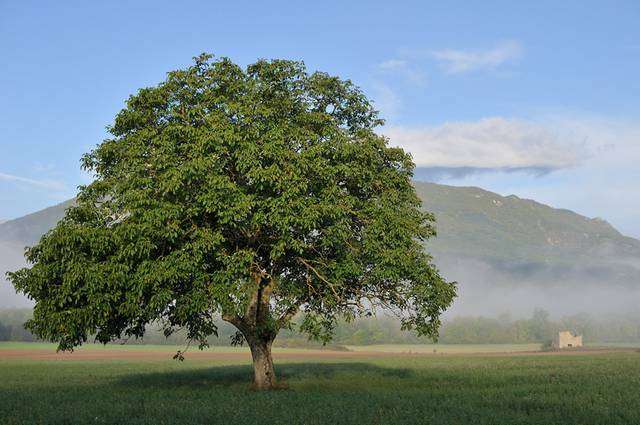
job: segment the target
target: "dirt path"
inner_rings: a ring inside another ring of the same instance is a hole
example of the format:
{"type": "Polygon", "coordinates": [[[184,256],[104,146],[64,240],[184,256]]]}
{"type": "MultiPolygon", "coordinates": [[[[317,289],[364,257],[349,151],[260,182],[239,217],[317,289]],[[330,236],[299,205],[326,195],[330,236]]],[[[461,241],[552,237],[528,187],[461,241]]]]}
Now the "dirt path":
{"type": "MultiPolygon", "coordinates": [[[[586,348],[586,349],[563,351],[540,351],[469,353],[421,353],[366,351],[295,350],[274,353],[275,360],[323,359],[351,359],[389,357],[455,357],[478,356],[494,357],[513,356],[593,355],[598,354],[607,354],[619,352],[640,352],[638,348],[586,348]]],[[[0,359],[58,360],[64,361],[107,360],[165,360],[171,359],[175,352],[158,350],[118,350],[98,349],[79,349],[72,353],[60,353],[47,349],[0,349],[0,359]]],[[[197,349],[184,354],[188,358],[202,360],[237,361],[242,362],[251,360],[250,352],[198,351],[197,349]]]]}

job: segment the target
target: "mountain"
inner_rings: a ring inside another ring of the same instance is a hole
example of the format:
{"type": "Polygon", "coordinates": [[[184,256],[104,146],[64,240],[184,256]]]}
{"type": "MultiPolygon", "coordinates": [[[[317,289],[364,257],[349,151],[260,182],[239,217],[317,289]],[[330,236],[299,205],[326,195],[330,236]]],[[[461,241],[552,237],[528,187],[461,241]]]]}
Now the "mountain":
{"type": "Polygon", "coordinates": [[[69,200],[62,203],[22,217],[17,219],[5,221],[0,224],[0,243],[5,242],[11,242],[26,245],[32,245],[38,241],[42,235],[54,226],[64,215],[64,211],[68,208],[73,205],[74,200],[69,200]]]}
{"type": "Polygon", "coordinates": [[[640,241],[623,235],[607,222],[599,218],[588,218],[568,210],[553,208],[537,202],[512,195],[504,197],[476,187],[455,187],[429,183],[417,182],[415,186],[425,209],[434,213],[437,220],[438,237],[428,244],[429,250],[437,257],[456,257],[475,258],[507,266],[511,266],[540,263],[549,266],[572,267],[579,263],[605,264],[611,261],[619,263],[621,259],[640,259],[640,241]]]}
{"type": "Polygon", "coordinates": [[[459,282],[459,296],[452,309],[452,314],[493,314],[505,312],[520,314],[530,313],[535,307],[542,307],[558,315],[583,313],[606,314],[636,311],[640,301],[640,241],[621,234],[607,222],[598,218],[588,218],[565,209],[558,209],[513,195],[504,197],[476,187],[455,187],[416,181],[415,186],[425,209],[435,214],[438,236],[426,243],[427,251],[433,255],[435,262],[447,278],[459,282]]]}
{"type": "MultiPolygon", "coordinates": [[[[640,241],[624,236],[603,219],[585,217],[568,210],[554,208],[534,201],[511,196],[502,196],[476,187],[456,187],[415,181],[416,191],[423,201],[423,208],[436,214],[438,237],[426,242],[427,250],[433,254],[435,262],[447,278],[460,282],[460,296],[454,308],[456,312],[486,314],[488,310],[495,312],[527,310],[540,306],[559,312],[598,311],[605,307],[609,310],[634,309],[640,300],[640,241]]],[[[63,203],[23,217],[0,224],[0,272],[17,269],[23,265],[22,253],[25,246],[32,245],[61,218],[73,201],[63,203]]],[[[0,307],[24,303],[24,299],[15,295],[11,287],[0,281],[0,307]]]]}

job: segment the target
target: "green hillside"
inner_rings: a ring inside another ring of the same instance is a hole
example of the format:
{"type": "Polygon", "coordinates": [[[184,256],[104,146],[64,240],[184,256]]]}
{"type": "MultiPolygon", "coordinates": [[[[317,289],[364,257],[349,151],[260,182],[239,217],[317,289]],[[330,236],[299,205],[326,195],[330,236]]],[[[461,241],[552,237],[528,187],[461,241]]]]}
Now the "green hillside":
{"type": "Polygon", "coordinates": [[[597,218],[591,219],[567,210],[554,208],[512,195],[505,197],[476,187],[455,187],[417,181],[415,185],[426,209],[436,214],[438,237],[429,244],[429,249],[437,255],[449,255],[473,257],[496,261],[515,262],[539,262],[551,264],[572,264],[577,262],[630,257],[640,259],[640,241],[622,235],[606,221],[597,218]]]}

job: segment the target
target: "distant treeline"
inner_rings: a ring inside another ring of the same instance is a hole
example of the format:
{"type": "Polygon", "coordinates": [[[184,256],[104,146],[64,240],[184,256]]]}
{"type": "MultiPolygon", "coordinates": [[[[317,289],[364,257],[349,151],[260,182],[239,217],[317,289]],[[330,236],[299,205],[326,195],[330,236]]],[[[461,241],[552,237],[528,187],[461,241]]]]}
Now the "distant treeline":
{"type": "MultiPolygon", "coordinates": [[[[480,317],[458,317],[445,321],[441,329],[439,342],[453,344],[522,343],[548,343],[555,333],[561,330],[570,330],[582,335],[586,343],[640,342],[640,315],[596,317],[584,313],[553,320],[545,310],[535,310],[530,318],[522,319],[514,319],[507,315],[502,315],[496,318],[480,317]]],[[[340,322],[335,329],[332,345],[409,344],[429,343],[427,339],[417,337],[414,333],[402,331],[399,323],[396,319],[383,315],[374,318],[362,319],[351,322],[340,322]]],[[[33,341],[37,340],[22,324],[31,317],[31,309],[0,311],[0,341],[33,341]]],[[[184,333],[178,332],[166,338],[160,330],[152,326],[148,330],[143,340],[131,340],[127,343],[180,345],[185,343],[184,333]]],[[[306,337],[293,330],[282,330],[276,341],[277,346],[307,346],[320,344],[308,341],[306,337]]],[[[236,333],[235,328],[226,322],[220,321],[218,331],[219,337],[210,337],[210,345],[230,345],[232,336],[236,333]]]]}
{"type": "Polygon", "coordinates": [[[28,309],[12,309],[10,310],[0,310],[0,341],[35,341],[36,339],[29,331],[24,328],[24,324],[32,315],[32,311],[28,309]]]}

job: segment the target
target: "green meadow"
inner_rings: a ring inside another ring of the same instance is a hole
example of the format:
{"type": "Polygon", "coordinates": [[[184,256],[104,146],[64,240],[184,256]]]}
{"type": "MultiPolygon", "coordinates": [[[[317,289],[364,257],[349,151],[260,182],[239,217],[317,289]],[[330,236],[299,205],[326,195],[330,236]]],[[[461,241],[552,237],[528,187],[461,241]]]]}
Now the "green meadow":
{"type": "Polygon", "coordinates": [[[482,351],[490,354],[473,354],[471,348],[453,353],[408,352],[403,345],[392,353],[390,348],[339,354],[315,351],[296,357],[301,350],[275,350],[276,369],[286,389],[262,392],[251,390],[252,371],[249,354],[224,358],[189,356],[183,363],[171,359],[171,347],[115,346],[107,349],[134,352],[144,350],[166,351],[166,355],[145,359],[128,359],[124,356],[104,359],[33,359],[29,357],[13,357],[1,354],[30,347],[36,352],[51,352],[50,345],[0,344],[0,422],[4,424],[51,424],[96,423],[119,424],[217,424],[417,424],[640,424],[640,351],[559,354],[492,354],[491,346],[482,351]]]}

